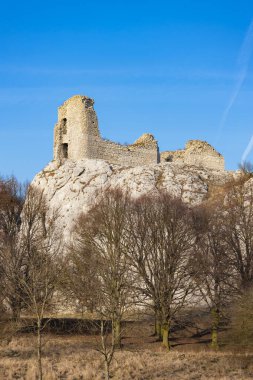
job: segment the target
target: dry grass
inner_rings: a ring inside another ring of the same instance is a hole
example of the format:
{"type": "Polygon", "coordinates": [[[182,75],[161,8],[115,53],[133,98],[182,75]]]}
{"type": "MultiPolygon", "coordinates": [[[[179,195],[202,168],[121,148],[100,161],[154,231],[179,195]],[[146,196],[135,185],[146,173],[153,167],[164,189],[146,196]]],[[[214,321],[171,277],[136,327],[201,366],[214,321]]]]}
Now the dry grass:
{"type": "MultiPolygon", "coordinates": [[[[169,353],[164,351],[159,345],[149,343],[146,348],[139,348],[138,350],[127,348],[116,353],[112,368],[113,379],[122,380],[133,379],[137,380],[176,379],[224,379],[253,379],[253,358],[251,354],[216,353],[210,352],[204,349],[200,352],[187,351],[176,351],[176,349],[169,353]]],[[[102,359],[99,353],[95,351],[95,341],[91,342],[88,337],[83,336],[49,336],[44,349],[43,367],[45,380],[65,379],[78,380],[103,380],[103,366],[102,359]]],[[[27,380],[36,379],[36,359],[33,345],[34,339],[31,335],[14,338],[8,345],[0,347],[0,379],[20,379],[27,380]]]]}

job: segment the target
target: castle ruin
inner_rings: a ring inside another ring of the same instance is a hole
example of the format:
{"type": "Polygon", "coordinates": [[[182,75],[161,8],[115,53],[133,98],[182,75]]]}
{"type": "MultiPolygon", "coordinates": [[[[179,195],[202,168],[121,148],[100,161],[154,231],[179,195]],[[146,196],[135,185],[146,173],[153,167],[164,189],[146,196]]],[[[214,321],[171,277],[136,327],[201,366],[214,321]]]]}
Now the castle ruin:
{"type": "Polygon", "coordinates": [[[131,166],[146,165],[159,162],[159,151],[157,142],[151,134],[143,134],[133,145],[123,145],[108,141],[102,138],[99,131],[96,113],[93,107],[95,101],[85,96],[78,95],[66,100],[58,110],[58,122],[55,127],[54,140],[54,159],[61,163],[66,159],[79,160],[84,158],[97,159],[103,159],[111,163],[131,166]]]}
{"type": "Polygon", "coordinates": [[[153,135],[149,134],[144,134],[131,145],[122,145],[103,139],[100,135],[96,113],[93,107],[94,101],[86,96],[76,95],[67,100],[58,109],[58,121],[55,127],[54,134],[54,159],[61,165],[67,158],[76,161],[84,158],[95,159],[102,159],[114,164],[118,164],[126,166],[140,166],[159,163],[160,161],[165,162],[175,162],[183,164],[204,167],[219,170],[224,170],[224,158],[212,146],[205,142],[197,140],[190,140],[187,144],[185,150],[171,151],[167,151],[160,154],[158,145],[153,135]]]}

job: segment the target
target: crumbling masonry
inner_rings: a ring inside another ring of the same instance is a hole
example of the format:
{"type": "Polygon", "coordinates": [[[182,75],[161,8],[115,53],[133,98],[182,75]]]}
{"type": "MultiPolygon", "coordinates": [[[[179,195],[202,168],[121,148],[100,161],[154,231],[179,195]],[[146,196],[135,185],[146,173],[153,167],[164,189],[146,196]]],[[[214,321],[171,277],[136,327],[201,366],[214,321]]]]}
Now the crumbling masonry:
{"type": "Polygon", "coordinates": [[[111,163],[130,166],[145,165],[159,162],[159,154],[157,142],[151,134],[145,134],[138,139],[134,144],[126,146],[102,139],[100,135],[96,113],[93,107],[94,101],[87,97],[78,95],[67,100],[58,110],[58,122],[55,127],[54,146],[54,159],[62,163],[66,159],[79,160],[84,158],[97,159],[103,159],[111,163]]]}
{"type": "MultiPolygon", "coordinates": [[[[108,141],[102,138],[99,131],[96,113],[93,107],[95,101],[85,96],[76,95],[72,97],[63,103],[58,110],[58,122],[55,127],[54,136],[54,159],[61,165],[67,158],[76,161],[84,158],[95,159],[102,159],[114,164],[118,164],[126,166],[139,166],[160,163],[160,157],[158,145],[153,135],[149,134],[144,134],[134,143],[130,145],[123,145],[108,141]]],[[[161,153],[161,161],[166,162],[178,162],[184,164],[208,167],[212,169],[224,170],[224,158],[212,147],[208,143],[196,140],[191,140],[186,146],[185,150],[161,153]]]]}

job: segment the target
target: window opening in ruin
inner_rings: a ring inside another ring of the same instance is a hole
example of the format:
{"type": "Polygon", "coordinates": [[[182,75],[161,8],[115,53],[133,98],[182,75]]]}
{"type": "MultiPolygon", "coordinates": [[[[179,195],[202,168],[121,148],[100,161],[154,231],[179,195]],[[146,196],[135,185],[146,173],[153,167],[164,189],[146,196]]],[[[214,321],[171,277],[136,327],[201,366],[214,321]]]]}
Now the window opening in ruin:
{"type": "Polygon", "coordinates": [[[68,157],[68,145],[67,143],[63,143],[62,146],[62,154],[63,158],[67,159],[68,157]]]}
{"type": "Polygon", "coordinates": [[[67,119],[65,118],[63,118],[62,121],[61,125],[62,123],[62,133],[65,134],[67,133],[67,119]]]}

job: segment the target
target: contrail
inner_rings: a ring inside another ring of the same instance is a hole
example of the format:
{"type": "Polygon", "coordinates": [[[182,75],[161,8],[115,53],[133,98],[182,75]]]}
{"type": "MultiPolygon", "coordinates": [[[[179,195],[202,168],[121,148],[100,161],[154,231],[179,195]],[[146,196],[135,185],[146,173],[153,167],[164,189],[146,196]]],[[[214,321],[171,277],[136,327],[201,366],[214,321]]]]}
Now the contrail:
{"type": "Polygon", "coordinates": [[[236,84],[234,89],[231,95],[228,103],[223,112],[220,123],[218,133],[218,139],[219,139],[231,109],[233,106],[237,98],[243,84],[247,75],[248,71],[249,64],[253,49],[253,19],[250,24],[244,39],[239,55],[238,60],[239,72],[236,84]]]}
{"type": "Polygon", "coordinates": [[[253,147],[253,134],[242,156],[241,161],[241,165],[243,165],[246,161],[247,156],[249,155],[253,147]]]}

